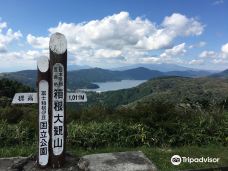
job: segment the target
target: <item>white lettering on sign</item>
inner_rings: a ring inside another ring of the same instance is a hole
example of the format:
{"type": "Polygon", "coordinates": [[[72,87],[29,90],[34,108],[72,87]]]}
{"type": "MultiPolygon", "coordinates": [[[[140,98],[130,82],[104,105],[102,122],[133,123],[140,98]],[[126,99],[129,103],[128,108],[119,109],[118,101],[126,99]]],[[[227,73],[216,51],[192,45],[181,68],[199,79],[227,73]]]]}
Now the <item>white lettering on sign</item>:
{"type": "Polygon", "coordinates": [[[42,167],[43,166],[47,165],[49,157],[49,150],[48,152],[49,146],[49,125],[48,106],[48,92],[49,86],[47,81],[43,80],[39,82],[39,163],[42,167]]]}
{"type": "Polygon", "coordinates": [[[58,155],[62,154],[64,145],[64,138],[63,140],[64,134],[64,89],[64,68],[62,64],[60,63],[56,63],[53,67],[53,73],[52,98],[53,98],[52,103],[52,147],[54,155],[58,155]]]}
{"type": "Polygon", "coordinates": [[[19,104],[32,103],[36,103],[38,102],[37,97],[37,93],[16,93],[13,99],[12,104],[19,104]]]}
{"type": "Polygon", "coordinates": [[[67,97],[66,101],[69,102],[87,102],[87,97],[85,93],[81,92],[76,92],[78,93],[67,93],[67,97]]]}

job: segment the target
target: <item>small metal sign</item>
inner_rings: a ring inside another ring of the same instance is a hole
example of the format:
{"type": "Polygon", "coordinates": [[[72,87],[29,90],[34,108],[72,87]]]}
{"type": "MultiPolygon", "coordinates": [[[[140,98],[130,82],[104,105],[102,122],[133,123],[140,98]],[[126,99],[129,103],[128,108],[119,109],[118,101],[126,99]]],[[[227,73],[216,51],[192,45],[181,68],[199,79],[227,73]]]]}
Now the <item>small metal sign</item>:
{"type": "Polygon", "coordinates": [[[37,97],[37,93],[16,93],[13,99],[12,104],[19,104],[34,103],[38,103],[37,97]]]}
{"type": "Polygon", "coordinates": [[[85,93],[81,92],[76,92],[78,93],[67,93],[67,97],[66,101],[69,102],[87,102],[87,97],[85,93]]]}

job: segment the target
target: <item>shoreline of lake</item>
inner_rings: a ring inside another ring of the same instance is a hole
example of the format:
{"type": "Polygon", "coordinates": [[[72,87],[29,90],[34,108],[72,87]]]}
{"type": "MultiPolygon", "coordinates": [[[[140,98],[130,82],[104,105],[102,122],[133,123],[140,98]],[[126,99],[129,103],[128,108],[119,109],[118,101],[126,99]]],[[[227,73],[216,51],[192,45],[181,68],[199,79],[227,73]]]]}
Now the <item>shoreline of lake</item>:
{"type": "Polygon", "coordinates": [[[92,89],[79,89],[85,91],[101,92],[112,91],[131,88],[138,86],[138,85],[143,83],[147,81],[148,80],[122,80],[120,81],[116,81],[100,82],[93,82],[92,84],[98,85],[99,87],[100,88],[92,89]]]}

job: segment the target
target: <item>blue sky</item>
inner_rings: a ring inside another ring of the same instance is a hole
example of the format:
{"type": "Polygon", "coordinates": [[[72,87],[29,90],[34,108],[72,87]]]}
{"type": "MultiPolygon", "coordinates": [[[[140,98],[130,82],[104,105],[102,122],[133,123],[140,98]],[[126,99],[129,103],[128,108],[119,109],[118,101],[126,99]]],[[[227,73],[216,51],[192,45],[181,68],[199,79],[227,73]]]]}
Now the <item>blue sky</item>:
{"type": "Polygon", "coordinates": [[[54,1],[38,0],[23,0],[19,1],[13,0],[1,1],[0,10],[0,72],[11,71],[36,68],[36,60],[41,56],[48,56],[48,43],[50,35],[56,31],[64,33],[68,41],[69,61],[70,64],[88,65],[96,67],[110,68],[138,63],[172,63],[194,68],[222,70],[228,68],[228,1],[224,0],[206,0],[202,1],[196,0],[161,0],[157,1],[153,0],[89,0],[66,1],[60,0],[54,1]]]}

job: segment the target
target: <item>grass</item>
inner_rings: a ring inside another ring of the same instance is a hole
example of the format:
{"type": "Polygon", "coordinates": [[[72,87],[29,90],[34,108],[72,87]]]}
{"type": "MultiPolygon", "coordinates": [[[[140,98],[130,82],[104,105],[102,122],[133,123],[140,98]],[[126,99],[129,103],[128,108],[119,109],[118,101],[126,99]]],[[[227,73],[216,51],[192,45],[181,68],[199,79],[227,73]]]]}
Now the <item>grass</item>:
{"type": "MultiPolygon", "coordinates": [[[[171,171],[188,169],[207,168],[214,167],[212,168],[223,166],[228,166],[228,148],[224,146],[210,145],[200,147],[196,146],[187,146],[175,148],[171,148],[143,147],[133,148],[113,147],[109,147],[94,149],[89,149],[68,147],[67,150],[74,154],[74,155],[81,156],[89,154],[98,153],[114,152],[129,151],[141,151],[157,166],[159,170],[164,171],[171,171]],[[186,163],[182,163],[178,166],[171,165],[170,158],[175,154],[187,157],[198,157],[196,158],[205,157],[216,157],[220,158],[219,163],[191,163],[193,164],[186,163]]],[[[28,156],[36,151],[36,145],[32,145],[30,146],[20,146],[0,148],[0,157],[23,156],[28,156]]]]}

